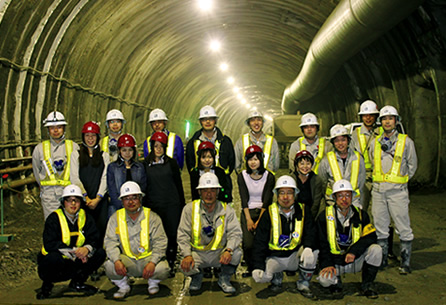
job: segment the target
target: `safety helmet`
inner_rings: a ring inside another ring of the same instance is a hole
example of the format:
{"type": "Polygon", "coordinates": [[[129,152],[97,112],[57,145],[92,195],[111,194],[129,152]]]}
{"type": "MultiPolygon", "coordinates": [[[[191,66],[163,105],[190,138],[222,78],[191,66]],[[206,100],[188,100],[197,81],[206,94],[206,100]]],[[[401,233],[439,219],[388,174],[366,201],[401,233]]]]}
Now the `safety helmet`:
{"type": "Polygon", "coordinates": [[[250,155],[248,154],[259,153],[263,155],[263,151],[259,146],[255,145],[252,145],[248,147],[245,152],[245,156],[246,156],[250,155]]]}
{"type": "Polygon", "coordinates": [[[165,113],[162,109],[157,108],[157,109],[152,110],[149,115],[149,119],[148,123],[150,123],[154,121],[168,121],[168,119],[165,113]]]}
{"type": "Polygon", "coordinates": [[[312,154],[309,151],[305,150],[300,150],[296,155],[294,161],[295,167],[300,160],[300,159],[304,158],[308,158],[312,164],[313,166],[314,162],[314,158],[312,154]]]}
{"type": "Polygon", "coordinates": [[[377,106],[375,102],[371,100],[365,100],[360,106],[360,110],[358,114],[358,115],[375,114],[379,114],[379,111],[377,106]]]}
{"type": "Polygon", "coordinates": [[[333,185],[332,190],[332,194],[343,191],[352,191],[354,196],[355,192],[350,182],[351,181],[349,181],[345,179],[343,179],[336,181],[333,185]]]}
{"type": "Polygon", "coordinates": [[[150,142],[157,141],[162,143],[166,145],[167,145],[168,139],[167,135],[163,132],[156,132],[151,136],[150,141],[150,142]]]}
{"type": "Polygon", "coordinates": [[[90,122],[85,123],[82,129],[82,133],[91,133],[100,134],[100,127],[97,123],[93,121],[88,121],[90,122]]]}
{"type": "Polygon", "coordinates": [[[344,125],[340,124],[335,124],[330,130],[330,140],[332,140],[336,138],[338,136],[345,136],[350,137],[350,134],[348,130],[344,125]]]}
{"type": "Polygon", "coordinates": [[[63,193],[60,199],[60,202],[63,202],[64,198],[73,196],[78,197],[80,197],[84,202],[84,197],[81,190],[79,186],[72,184],[67,186],[63,189],[63,193]]]}
{"type": "Polygon", "coordinates": [[[136,147],[136,141],[134,137],[130,134],[124,134],[119,137],[117,145],[119,148],[124,147],[136,147]]]}
{"type": "Polygon", "coordinates": [[[295,196],[300,192],[298,188],[297,187],[296,182],[291,176],[285,175],[280,177],[277,180],[273,191],[276,196],[277,194],[277,190],[281,188],[293,188],[295,191],[295,196]]]}
{"type": "Polygon", "coordinates": [[[146,195],[142,192],[140,187],[136,182],[132,181],[127,181],[121,186],[120,190],[120,194],[119,199],[121,199],[126,196],[138,194],[143,196],[146,195]]]}
{"type": "Polygon", "coordinates": [[[202,175],[199,180],[199,184],[196,188],[197,190],[201,189],[210,188],[221,188],[218,178],[214,173],[207,172],[202,175]]]}
{"type": "Polygon", "coordinates": [[[201,142],[198,148],[198,149],[197,153],[204,149],[215,150],[215,146],[212,142],[208,141],[205,141],[201,142]]]}
{"type": "Polygon", "coordinates": [[[249,127],[249,122],[251,118],[255,118],[257,117],[261,118],[263,122],[265,121],[263,115],[260,111],[256,110],[251,110],[247,119],[245,122],[249,127]]]}
{"type": "Polygon", "coordinates": [[[397,121],[400,121],[400,117],[398,113],[398,112],[395,107],[387,105],[382,108],[379,113],[379,117],[378,120],[380,121],[383,116],[395,116],[397,121]]]}
{"type": "Polygon", "coordinates": [[[61,112],[55,111],[53,111],[48,114],[47,118],[43,121],[44,127],[57,126],[63,125],[67,125],[67,123],[64,116],[61,112]]]}
{"type": "Polygon", "coordinates": [[[218,118],[218,117],[215,110],[212,106],[208,105],[205,106],[200,109],[200,114],[199,119],[205,118],[209,117],[218,118]]]}
{"type": "Polygon", "coordinates": [[[310,125],[314,125],[318,126],[321,124],[319,124],[316,116],[312,113],[307,113],[303,115],[302,114],[301,120],[301,124],[298,126],[301,127],[310,125]]]}
{"type": "Polygon", "coordinates": [[[109,111],[106,116],[106,124],[111,120],[120,120],[124,122],[122,123],[126,123],[126,122],[122,113],[122,112],[116,109],[113,109],[109,111]]]}

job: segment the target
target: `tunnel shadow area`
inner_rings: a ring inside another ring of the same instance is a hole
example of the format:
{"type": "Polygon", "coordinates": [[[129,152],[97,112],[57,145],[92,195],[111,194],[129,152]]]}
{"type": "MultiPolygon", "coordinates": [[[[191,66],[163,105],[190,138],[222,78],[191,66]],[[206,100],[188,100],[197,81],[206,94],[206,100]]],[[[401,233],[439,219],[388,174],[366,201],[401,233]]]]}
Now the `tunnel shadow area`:
{"type": "Polygon", "coordinates": [[[412,270],[417,271],[423,270],[433,266],[436,265],[440,265],[445,263],[446,261],[446,251],[432,252],[419,251],[417,252],[413,252],[412,254],[411,265],[412,270]]]}
{"type": "MultiPolygon", "coordinates": [[[[312,283],[311,288],[313,293],[318,300],[331,300],[335,299],[331,294],[329,289],[323,287],[317,283],[312,283]]],[[[343,283],[343,296],[352,296],[365,297],[360,293],[361,289],[361,283],[357,282],[350,282],[348,283],[343,283]]],[[[393,285],[386,283],[378,282],[374,282],[374,288],[377,292],[380,295],[384,294],[388,295],[397,293],[396,289],[393,285]]],[[[296,293],[299,293],[296,288],[296,293]]]]}

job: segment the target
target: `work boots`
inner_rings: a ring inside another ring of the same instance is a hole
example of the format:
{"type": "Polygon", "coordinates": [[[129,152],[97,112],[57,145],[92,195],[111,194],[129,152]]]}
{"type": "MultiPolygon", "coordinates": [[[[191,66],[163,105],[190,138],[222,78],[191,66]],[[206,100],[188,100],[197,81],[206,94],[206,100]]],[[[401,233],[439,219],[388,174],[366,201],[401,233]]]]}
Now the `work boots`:
{"type": "Polygon", "coordinates": [[[54,285],[50,282],[43,281],[42,286],[40,292],[37,293],[36,298],[42,300],[40,299],[45,299],[50,297],[51,293],[51,291],[54,285]]]}
{"type": "Polygon", "coordinates": [[[235,273],[236,268],[237,267],[229,264],[227,265],[222,264],[221,267],[221,272],[219,276],[218,283],[218,284],[225,293],[232,293],[232,294],[236,292],[236,289],[231,285],[230,280],[231,276],[235,273]]]}
{"type": "Polygon", "coordinates": [[[269,288],[271,291],[276,293],[281,291],[282,290],[283,272],[275,272],[277,273],[273,273],[273,277],[271,281],[271,286],[270,284],[269,288]]]}
{"type": "Polygon", "coordinates": [[[296,283],[298,291],[305,297],[310,299],[314,299],[314,295],[311,291],[309,287],[310,287],[310,283],[314,270],[315,269],[307,269],[301,266],[299,266],[299,279],[296,283]]]}
{"type": "Polygon", "coordinates": [[[382,263],[380,267],[381,270],[388,266],[388,239],[378,239],[377,242],[378,245],[381,246],[382,250],[382,263]]]}
{"type": "Polygon", "coordinates": [[[412,250],[412,241],[404,241],[400,240],[401,246],[401,261],[399,269],[399,273],[402,275],[406,275],[411,272],[410,263],[411,254],[412,250]]]}
{"type": "Polygon", "coordinates": [[[113,297],[116,299],[122,299],[128,296],[129,293],[131,289],[128,283],[128,277],[126,276],[119,280],[112,280],[110,281],[114,284],[119,288],[118,291],[113,294],[113,297]]]}
{"type": "Polygon", "coordinates": [[[202,285],[203,274],[200,270],[200,273],[195,274],[191,276],[191,281],[189,286],[189,290],[192,291],[196,291],[200,290],[202,285]]]}
{"type": "Polygon", "coordinates": [[[374,266],[364,262],[362,270],[362,276],[361,291],[363,295],[370,299],[374,299],[378,298],[378,296],[377,292],[372,289],[372,285],[376,277],[379,267],[374,266]]]}

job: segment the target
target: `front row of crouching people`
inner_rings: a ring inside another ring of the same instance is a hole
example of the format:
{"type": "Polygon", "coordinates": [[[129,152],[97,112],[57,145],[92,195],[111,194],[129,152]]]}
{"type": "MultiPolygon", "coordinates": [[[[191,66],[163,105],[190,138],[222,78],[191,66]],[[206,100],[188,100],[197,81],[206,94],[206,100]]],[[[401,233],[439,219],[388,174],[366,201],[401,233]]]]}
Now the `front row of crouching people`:
{"type": "MultiPolygon", "coordinates": [[[[270,205],[260,220],[254,239],[252,276],[256,283],[270,283],[269,289],[276,293],[282,291],[283,271],[297,271],[300,275],[295,287],[303,296],[311,299],[315,298],[310,288],[310,283],[318,260],[320,271],[317,278],[321,286],[328,288],[333,298],[343,297],[341,275],[362,270],[361,294],[369,298],[377,298],[379,294],[371,288],[382,260],[382,249],[376,242],[378,237],[367,213],[351,205],[355,192],[348,180],[339,180],[333,184],[334,206],[327,206],[324,212],[319,214],[315,221],[308,206],[294,202],[299,190],[294,179],[288,175],[277,179],[274,191],[278,201],[270,205]]],[[[69,286],[71,290],[92,294],[98,291],[95,287],[85,284],[86,278],[104,262],[106,252],[108,259],[104,264],[106,275],[118,288],[113,297],[117,299],[125,298],[130,292],[129,277],[142,277],[148,281],[148,294],[156,294],[159,290],[159,282],[168,278],[170,269],[165,257],[167,239],[160,217],[148,208],[142,207],[141,202],[143,194],[136,183],[130,181],[123,184],[120,191],[120,198],[124,207],[113,214],[109,221],[104,242],[104,249],[98,248],[99,236],[89,216],[79,207],[83,199],[80,189],[74,185],[66,186],[61,200],[62,206],[49,216],[45,224],[44,245],[38,259],[38,273],[44,284],[36,297],[42,299],[50,296],[53,283],[71,279],[69,286]]],[[[212,267],[221,271],[218,277],[218,284],[225,293],[237,293],[230,280],[241,260],[242,231],[234,210],[230,205],[216,199],[221,188],[218,178],[212,173],[205,173],[200,178],[198,188],[201,197],[184,207],[178,231],[178,244],[182,257],[179,268],[185,274],[185,288],[194,291],[201,290],[204,268],[212,267]]]]}

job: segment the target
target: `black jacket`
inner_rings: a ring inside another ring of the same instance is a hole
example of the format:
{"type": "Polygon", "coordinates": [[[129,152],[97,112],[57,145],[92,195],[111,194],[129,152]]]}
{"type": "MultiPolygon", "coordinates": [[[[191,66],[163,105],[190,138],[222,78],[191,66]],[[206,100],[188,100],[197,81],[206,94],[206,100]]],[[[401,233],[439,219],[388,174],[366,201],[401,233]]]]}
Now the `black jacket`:
{"type": "MultiPolygon", "coordinates": [[[[254,269],[258,269],[265,270],[266,264],[266,258],[270,256],[281,257],[288,257],[299,250],[300,246],[298,246],[292,250],[270,250],[268,245],[271,237],[271,219],[269,210],[266,210],[259,222],[254,239],[253,252],[253,265],[254,269]]],[[[304,204],[304,209],[305,215],[301,243],[305,247],[313,248],[316,235],[313,218],[310,209],[304,204]]],[[[294,230],[295,219],[300,220],[302,219],[302,211],[299,205],[295,204],[294,214],[289,222],[284,215],[280,214],[282,229],[282,234],[286,235],[290,235],[294,230]]]]}
{"type": "MultiPolygon", "coordinates": [[[[357,259],[365,252],[370,245],[376,243],[377,237],[376,232],[369,233],[368,235],[363,236],[355,243],[348,248],[347,246],[339,246],[343,250],[347,250],[345,254],[341,255],[333,254],[331,253],[327,235],[327,225],[325,212],[319,214],[317,221],[317,227],[319,238],[319,246],[320,250],[319,259],[320,268],[322,269],[326,267],[338,265],[346,265],[345,260],[346,253],[353,253],[357,259]]],[[[354,213],[350,220],[350,226],[345,227],[344,232],[347,233],[350,231],[352,225],[355,226],[362,225],[362,229],[364,229],[366,225],[371,224],[370,219],[367,213],[359,209],[358,211],[352,206],[354,213]],[[362,221],[360,218],[360,211],[362,219],[362,221]]],[[[335,207],[336,229],[337,233],[343,233],[343,227],[337,217],[336,209],[335,207]]]]}
{"type": "MultiPolygon", "coordinates": [[[[228,184],[228,181],[225,173],[223,169],[218,167],[213,169],[217,177],[222,188],[218,195],[218,200],[224,202],[229,203],[233,201],[232,195],[231,188],[228,184]]],[[[192,200],[200,199],[199,191],[195,188],[199,185],[199,180],[200,176],[198,168],[193,168],[190,172],[190,181],[192,200]]]]}

